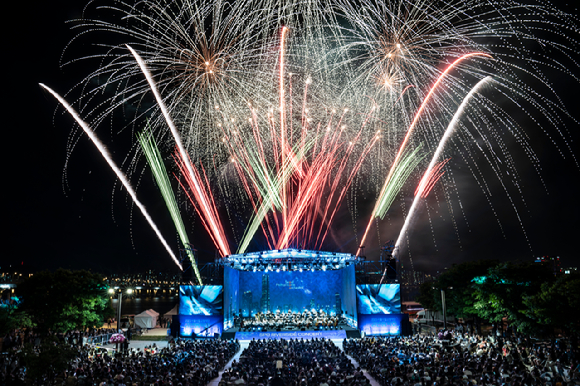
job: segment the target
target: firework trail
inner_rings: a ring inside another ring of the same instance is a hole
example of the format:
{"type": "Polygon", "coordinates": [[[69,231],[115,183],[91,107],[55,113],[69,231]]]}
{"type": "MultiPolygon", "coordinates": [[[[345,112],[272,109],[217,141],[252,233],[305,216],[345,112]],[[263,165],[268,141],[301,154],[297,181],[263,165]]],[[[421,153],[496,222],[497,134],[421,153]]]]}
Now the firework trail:
{"type": "Polygon", "coordinates": [[[437,182],[438,182],[445,172],[443,168],[451,158],[447,158],[446,160],[439,162],[432,167],[431,171],[424,177],[425,181],[424,187],[420,184],[415,191],[415,195],[419,195],[422,198],[426,198],[429,194],[437,182]]]}
{"type": "Polygon", "coordinates": [[[183,245],[190,260],[196,276],[200,285],[203,285],[200,273],[193,252],[189,247],[190,243],[179,211],[177,202],[170,183],[164,163],[163,163],[161,154],[156,144],[150,134],[142,133],[138,135],[138,139],[153,173],[156,182],[161,191],[162,195],[183,245]]]}
{"type": "Polygon", "coordinates": [[[419,154],[422,147],[421,143],[417,148],[402,156],[401,160],[395,168],[390,181],[377,203],[376,217],[383,219],[395,198],[400,191],[407,179],[425,156],[419,154]]]}
{"type": "Polygon", "coordinates": [[[222,256],[229,255],[230,253],[222,226],[209,189],[204,187],[199,178],[199,173],[195,170],[183,145],[178,131],[163,101],[151,74],[142,58],[129,46],[127,46],[135,58],[147,80],[169,128],[176,142],[180,168],[193,192],[200,210],[203,214],[204,224],[215,242],[222,256]]]}
{"type": "MultiPolygon", "coordinates": [[[[345,83],[344,93],[361,95],[357,98],[373,93],[367,85],[375,83],[373,98],[382,98],[382,104],[389,104],[390,95],[399,93],[401,88],[413,85],[418,98],[411,98],[408,94],[399,101],[409,111],[417,111],[425,97],[421,95],[429,89],[424,81],[441,75],[440,64],[454,60],[469,52],[482,52],[494,57],[484,61],[472,60],[461,63],[456,76],[451,74],[443,80],[443,85],[426,108],[416,130],[429,146],[433,146],[439,138],[437,129],[452,115],[449,102],[466,94],[473,84],[472,80],[490,75],[494,76],[496,91],[524,114],[532,119],[539,129],[549,136],[546,128],[551,127],[563,134],[558,125],[565,125],[562,117],[569,117],[576,124],[557,95],[547,73],[555,69],[578,82],[579,78],[573,71],[578,68],[578,25],[576,17],[555,9],[545,2],[521,3],[514,1],[470,1],[435,4],[426,0],[408,1],[386,1],[364,0],[360,3],[338,0],[337,5],[340,14],[351,23],[349,43],[336,49],[353,51],[336,67],[349,69],[343,74],[353,74],[345,83]],[[570,32],[565,42],[560,39],[563,30],[570,32]],[[541,46],[541,50],[530,50],[530,44],[541,46]],[[554,56],[547,51],[553,48],[554,56]]],[[[505,103],[499,104],[495,100],[482,100],[482,106],[474,111],[468,119],[473,126],[477,121],[488,130],[478,132],[486,145],[475,150],[493,155],[483,157],[498,173],[496,178],[510,180],[515,187],[520,186],[519,175],[513,157],[501,138],[508,132],[527,153],[541,179],[539,160],[528,140],[528,134],[524,132],[505,109],[505,103]],[[502,173],[499,164],[510,170],[509,174],[502,173]],[[500,155],[494,148],[500,148],[500,155]]],[[[460,138],[458,148],[489,201],[490,196],[488,184],[476,161],[468,138],[460,138]]],[[[395,137],[401,128],[411,126],[394,114],[387,124],[395,137]]],[[[564,134],[563,146],[578,166],[578,162],[564,134]]],[[[374,216],[372,215],[362,239],[366,238],[374,216]]],[[[395,163],[389,163],[392,172],[395,163]]]]}
{"type": "Polygon", "coordinates": [[[399,258],[400,254],[400,246],[403,238],[407,231],[407,229],[413,218],[421,198],[425,198],[424,194],[428,186],[430,178],[438,160],[442,153],[448,141],[455,131],[458,126],[459,119],[464,113],[466,107],[476,93],[484,86],[488,84],[492,81],[492,77],[486,77],[477,83],[466,96],[461,103],[449,124],[447,129],[442,137],[436,150],[417,188],[414,200],[405,220],[403,227],[402,227],[398,238],[395,244],[394,250],[399,258]]]}
{"type": "MultiPolygon", "coordinates": [[[[302,31],[296,37],[304,49],[300,55],[310,56],[304,52],[322,52],[321,46],[314,37],[327,22],[316,1],[287,2],[251,0],[202,2],[187,0],[164,1],[114,2],[95,0],[88,5],[86,14],[98,13],[97,17],[86,17],[72,21],[74,30],[81,30],[66,47],[65,54],[88,33],[97,36],[101,33],[117,35],[134,48],[158,77],[158,87],[168,111],[177,124],[182,135],[184,148],[207,165],[222,153],[219,149],[219,131],[211,130],[223,110],[238,120],[246,114],[241,108],[250,100],[265,105],[274,104],[271,87],[277,76],[272,71],[276,64],[271,51],[278,48],[279,37],[272,37],[272,31],[279,31],[284,26],[302,31]]],[[[83,93],[76,103],[84,107],[82,112],[96,128],[118,109],[130,104],[135,107],[133,116],[129,116],[130,123],[140,126],[143,119],[151,115],[151,125],[155,135],[166,139],[165,120],[159,106],[149,104],[146,97],[150,87],[146,82],[134,81],[142,74],[132,55],[126,52],[125,44],[102,42],[97,44],[95,52],[88,57],[66,61],[63,54],[62,65],[67,66],[80,61],[99,61],[99,67],[76,86],[83,93]],[[97,99],[103,95],[110,95],[110,89],[115,91],[106,104],[97,99]]],[[[228,161],[220,157],[219,162],[228,161]]]]}
{"type": "MultiPolygon", "coordinates": [[[[285,40],[285,36],[287,32],[287,28],[286,26],[282,28],[280,43],[280,65],[279,74],[280,84],[279,88],[280,96],[280,131],[281,163],[284,167],[286,158],[286,125],[285,112],[286,108],[285,103],[285,95],[284,78],[285,74],[284,69],[285,40]]],[[[282,224],[283,228],[286,228],[287,222],[287,188],[286,184],[282,184],[282,215],[283,219],[282,224]]]]}
{"type": "Polygon", "coordinates": [[[191,161],[189,158],[183,159],[180,151],[175,151],[175,160],[181,173],[185,178],[187,185],[180,183],[190,201],[200,217],[204,226],[222,257],[230,254],[230,252],[222,225],[219,221],[219,214],[204,170],[202,167],[203,178],[197,169],[191,167],[191,161]],[[190,190],[194,195],[189,194],[190,190]]]}
{"type": "MultiPolygon", "coordinates": [[[[430,89],[415,115],[413,120],[396,155],[379,195],[379,199],[372,212],[371,217],[361,240],[361,246],[363,246],[371,226],[375,217],[378,217],[379,209],[383,215],[388,209],[384,204],[385,202],[392,203],[394,197],[385,199],[384,196],[388,194],[386,193],[395,194],[400,190],[388,187],[391,184],[392,178],[399,165],[399,161],[405,149],[410,137],[413,133],[419,118],[433,94],[448,73],[459,63],[464,60],[474,56],[479,56],[491,58],[491,56],[484,53],[477,52],[466,54],[457,59],[444,70],[430,89]]],[[[360,247],[356,254],[360,253],[360,247]]]]}
{"type": "MultiPolygon", "coordinates": [[[[329,227],[334,215],[334,210],[331,216],[327,216],[330,205],[334,204],[335,208],[339,205],[346,189],[350,186],[353,177],[358,170],[362,161],[378,139],[378,134],[366,147],[358,161],[350,172],[349,178],[344,182],[340,193],[338,193],[338,184],[359,137],[354,138],[339,158],[339,152],[343,144],[337,140],[341,138],[336,134],[336,141],[330,141],[322,146],[326,150],[317,155],[308,166],[306,175],[301,179],[290,210],[288,223],[283,227],[281,235],[278,240],[277,249],[289,248],[290,241],[294,239],[294,245],[300,245],[299,239],[304,239],[303,244],[311,245],[316,214],[320,212],[322,201],[326,200],[326,204],[322,213],[318,235],[321,234],[325,221],[329,227]],[[325,195],[324,188],[330,184],[330,188],[325,195]],[[303,229],[303,232],[299,232],[299,227],[303,229]],[[335,179],[330,183],[331,178],[335,179]]],[[[321,242],[325,240],[323,236],[321,242]]]]}
{"type": "Polygon", "coordinates": [[[70,114],[86,133],[102,155],[128,192],[139,209],[177,266],[182,269],[181,265],[176,257],[173,253],[157,227],[151,218],[143,204],[138,199],[136,193],[128,180],[122,172],[113,161],[103,143],[98,138],[88,125],[82,120],[78,114],[66,100],[46,85],[40,83],[39,85],[52,94],[70,114]]]}
{"type": "Polygon", "coordinates": [[[379,132],[363,148],[362,152],[351,166],[349,161],[372,114],[372,109],[362,124],[357,135],[347,143],[343,123],[344,113],[335,123],[332,118],[323,125],[319,123],[312,138],[306,139],[309,128],[309,119],[302,119],[302,135],[291,148],[276,125],[270,125],[269,130],[261,130],[255,112],[250,120],[253,128],[252,136],[248,138],[241,137],[242,130],[237,125],[224,122],[224,142],[228,143],[231,157],[253,207],[254,213],[237,252],[244,253],[260,224],[271,248],[283,249],[291,245],[320,245],[324,240],[336,212],[350,185],[366,156],[379,138],[379,132]],[[269,163],[259,134],[264,131],[269,131],[278,147],[277,154],[282,154],[284,147],[288,155],[283,164],[269,163]],[[293,192],[292,197],[286,204],[286,224],[274,221],[271,225],[266,214],[284,211],[284,190],[293,192]]]}
{"type": "MultiPolygon", "coordinates": [[[[558,10],[540,0],[527,5],[513,0],[490,1],[466,0],[436,4],[427,0],[359,1],[333,0],[329,3],[316,0],[252,0],[204,2],[194,0],[117,2],[110,6],[107,0],[94,0],[86,10],[100,15],[75,21],[74,28],[81,30],[68,46],[91,36],[115,36],[115,40],[98,42],[95,53],[81,60],[98,60],[98,67],[70,91],[81,92],[75,102],[84,118],[96,128],[120,109],[128,115],[119,132],[128,126],[139,127],[150,117],[152,137],[162,150],[177,144],[174,169],[182,173],[182,186],[221,254],[229,254],[229,239],[240,251],[247,251],[260,229],[269,248],[288,245],[322,247],[344,199],[350,212],[354,235],[360,234],[359,219],[364,219],[364,233],[357,247],[366,243],[373,220],[380,236],[379,219],[385,218],[397,198],[404,200],[406,181],[412,180],[415,169],[425,167],[424,153],[436,149],[457,105],[479,80],[493,75],[493,97],[478,96],[478,104],[463,112],[462,125],[472,130],[462,130],[448,146],[466,166],[491,207],[492,179],[498,179],[514,209],[525,204],[520,175],[511,147],[522,149],[541,180],[541,161],[530,142],[533,126],[550,138],[557,151],[579,165],[568,138],[567,122],[577,123],[556,92],[549,73],[554,71],[578,84],[579,27],[577,17],[558,10]],[[370,215],[360,204],[371,197],[375,200],[370,215]],[[230,220],[231,233],[224,232],[224,211],[230,220]],[[516,122],[514,110],[524,116],[527,122],[516,122]],[[517,189],[518,200],[512,200],[511,189],[517,189]],[[152,89],[157,103],[149,102],[152,89]],[[236,235],[237,228],[244,229],[244,235],[236,235]]],[[[137,146],[125,158],[126,174],[139,173],[137,146]]],[[[460,202],[458,186],[443,186],[443,200],[460,202]]],[[[441,174],[429,165],[431,180],[417,196],[425,196],[441,174]]],[[[455,229],[457,216],[468,217],[462,206],[456,215],[449,204],[449,215],[455,229]]],[[[67,151],[72,151],[79,137],[72,133],[67,151]]]]}

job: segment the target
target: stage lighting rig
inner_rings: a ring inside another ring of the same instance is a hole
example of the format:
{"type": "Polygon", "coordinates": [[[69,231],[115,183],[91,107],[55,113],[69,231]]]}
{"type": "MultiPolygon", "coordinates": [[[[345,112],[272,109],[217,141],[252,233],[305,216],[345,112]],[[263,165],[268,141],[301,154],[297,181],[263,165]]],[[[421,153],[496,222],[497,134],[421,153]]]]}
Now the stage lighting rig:
{"type": "Polygon", "coordinates": [[[250,271],[274,271],[278,272],[282,271],[299,270],[323,270],[321,271],[342,269],[353,263],[358,263],[361,258],[351,254],[337,252],[315,251],[296,249],[286,249],[282,250],[272,250],[225,256],[219,263],[237,270],[250,271]]]}

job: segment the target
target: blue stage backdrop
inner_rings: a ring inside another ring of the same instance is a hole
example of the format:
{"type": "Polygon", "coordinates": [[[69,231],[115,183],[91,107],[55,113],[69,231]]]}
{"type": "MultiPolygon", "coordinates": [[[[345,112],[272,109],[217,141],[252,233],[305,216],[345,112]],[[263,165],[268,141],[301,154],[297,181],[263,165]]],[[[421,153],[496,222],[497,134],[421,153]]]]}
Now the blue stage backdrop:
{"type": "Polygon", "coordinates": [[[224,296],[224,328],[228,329],[233,327],[233,319],[234,315],[238,312],[239,296],[239,271],[226,266],[224,269],[224,281],[225,285],[224,296]]]}
{"type": "Polygon", "coordinates": [[[356,328],[358,327],[357,314],[356,301],[356,297],[355,293],[356,289],[355,270],[355,265],[351,265],[341,270],[342,276],[342,308],[344,312],[344,315],[347,320],[347,322],[351,327],[356,328]]]}
{"type": "Polygon", "coordinates": [[[290,311],[297,312],[314,309],[318,311],[323,310],[329,314],[344,313],[352,326],[356,328],[356,302],[354,294],[355,273],[353,264],[340,270],[316,271],[269,271],[265,272],[239,271],[225,266],[224,279],[227,284],[225,290],[225,299],[224,322],[225,328],[231,328],[234,314],[240,313],[246,317],[253,316],[259,312],[286,312],[290,311]]]}
{"type": "Polygon", "coordinates": [[[401,324],[404,317],[401,313],[400,284],[370,284],[368,285],[356,285],[356,293],[358,313],[358,323],[359,329],[367,335],[401,335],[401,324]]]}

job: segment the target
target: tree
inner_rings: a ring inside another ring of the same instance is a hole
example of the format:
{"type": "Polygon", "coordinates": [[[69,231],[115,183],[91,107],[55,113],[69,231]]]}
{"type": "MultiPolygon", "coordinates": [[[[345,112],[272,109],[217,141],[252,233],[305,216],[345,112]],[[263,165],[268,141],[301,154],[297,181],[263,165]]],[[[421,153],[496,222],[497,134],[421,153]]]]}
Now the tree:
{"type": "Polygon", "coordinates": [[[105,317],[113,313],[107,295],[107,287],[100,275],[86,271],[72,271],[60,269],[53,273],[46,271],[38,273],[24,281],[19,287],[19,292],[23,298],[22,308],[29,313],[41,329],[63,332],[90,326],[102,326],[105,317]]]}
{"type": "Polygon", "coordinates": [[[27,370],[26,374],[26,378],[37,381],[43,379],[46,375],[50,381],[54,379],[54,375],[63,371],[69,367],[72,360],[80,354],[77,349],[58,340],[55,335],[51,335],[41,341],[40,348],[36,348],[30,343],[25,344],[22,350],[18,354],[20,360],[27,370]]]}
{"type": "Polygon", "coordinates": [[[543,283],[538,293],[524,297],[523,303],[526,307],[525,311],[525,315],[539,324],[551,330],[559,328],[568,333],[580,333],[580,274],[562,275],[553,283],[543,283]]]}
{"type": "Polygon", "coordinates": [[[418,302],[426,309],[435,309],[436,305],[434,291],[433,287],[435,286],[435,281],[426,281],[420,285],[419,294],[417,298],[417,302],[418,302]]]}
{"type": "Polygon", "coordinates": [[[525,298],[539,293],[543,283],[553,283],[555,279],[550,267],[540,263],[503,263],[495,267],[489,269],[487,275],[473,285],[475,298],[474,309],[481,318],[493,322],[501,322],[505,318],[520,331],[529,333],[537,331],[538,323],[526,313],[525,298]]]}
{"type": "Polygon", "coordinates": [[[488,259],[490,260],[480,260],[473,262],[467,262],[459,264],[454,264],[451,268],[440,275],[434,284],[434,286],[437,290],[434,297],[437,309],[442,310],[440,290],[445,290],[446,306],[447,314],[460,318],[464,318],[478,314],[473,307],[475,301],[473,297],[473,279],[486,275],[489,269],[498,265],[500,261],[488,259]]]}
{"type": "Polygon", "coordinates": [[[25,312],[17,309],[13,307],[0,307],[0,337],[13,330],[20,328],[31,328],[36,326],[29,315],[25,312]]]}

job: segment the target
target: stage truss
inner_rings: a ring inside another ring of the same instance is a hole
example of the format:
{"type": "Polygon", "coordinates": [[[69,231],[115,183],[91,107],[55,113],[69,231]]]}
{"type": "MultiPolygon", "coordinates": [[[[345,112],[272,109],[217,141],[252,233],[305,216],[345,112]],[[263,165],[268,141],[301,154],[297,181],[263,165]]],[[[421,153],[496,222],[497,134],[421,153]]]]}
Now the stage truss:
{"type": "Polygon", "coordinates": [[[314,271],[339,270],[351,265],[359,263],[360,258],[355,255],[345,253],[307,250],[297,249],[284,249],[282,250],[272,250],[232,255],[229,255],[215,261],[220,265],[242,271],[265,271],[263,272],[274,271],[278,272],[285,271],[303,271],[307,270],[314,271]]]}

